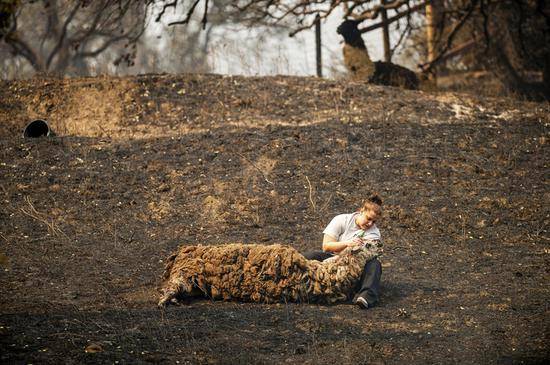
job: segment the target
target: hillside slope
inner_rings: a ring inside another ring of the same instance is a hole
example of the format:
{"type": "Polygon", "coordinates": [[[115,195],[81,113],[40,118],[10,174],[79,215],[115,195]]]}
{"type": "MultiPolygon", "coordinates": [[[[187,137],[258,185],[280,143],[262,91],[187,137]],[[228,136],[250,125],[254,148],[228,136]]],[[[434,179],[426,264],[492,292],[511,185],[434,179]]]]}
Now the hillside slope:
{"type": "Polygon", "coordinates": [[[0,278],[0,358],[2,362],[65,363],[161,362],[174,363],[371,363],[486,363],[491,364],[540,363],[549,357],[549,253],[550,193],[548,182],[550,104],[523,103],[506,99],[480,99],[458,94],[432,94],[338,81],[291,77],[250,78],[209,75],[149,75],[129,78],[39,79],[0,83],[0,252],[8,258],[0,278]],[[319,247],[323,228],[335,214],[355,210],[370,192],[378,192],[384,200],[385,216],[380,225],[385,244],[382,304],[366,313],[350,305],[318,306],[303,304],[266,305],[201,301],[160,312],[155,305],[163,260],[182,243],[218,244],[227,242],[286,243],[303,250],[319,247]],[[33,118],[46,118],[58,137],[23,140],[22,129],[33,118]],[[84,352],[94,342],[97,352],[84,352]]]}

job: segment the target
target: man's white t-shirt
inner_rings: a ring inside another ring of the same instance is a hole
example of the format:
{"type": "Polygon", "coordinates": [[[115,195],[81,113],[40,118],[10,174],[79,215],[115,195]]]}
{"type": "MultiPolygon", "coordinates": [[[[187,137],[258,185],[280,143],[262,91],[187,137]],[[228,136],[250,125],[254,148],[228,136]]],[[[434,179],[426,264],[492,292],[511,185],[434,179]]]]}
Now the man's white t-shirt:
{"type": "MultiPolygon", "coordinates": [[[[333,218],[323,232],[324,233],[336,238],[338,242],[351,240],[353,238],[361,232],[361,228],[356,225],[355,218],[360,212],[354,212],[356,213],[344,214],[340,214],[333,218]]],[[[362,238],[370,240],[380,240],[381,238],[379,230],[374,223],[370,228],[366,230],[362,238]]]]}

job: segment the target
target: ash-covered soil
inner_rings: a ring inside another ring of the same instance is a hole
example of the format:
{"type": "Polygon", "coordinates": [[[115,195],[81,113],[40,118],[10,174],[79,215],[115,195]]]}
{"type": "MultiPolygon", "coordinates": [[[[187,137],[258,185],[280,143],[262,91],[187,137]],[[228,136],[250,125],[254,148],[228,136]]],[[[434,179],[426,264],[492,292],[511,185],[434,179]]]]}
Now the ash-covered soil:
{"type": "Polygon", "coordinates": [[[126,78],[38,79],[0,83],[0,363],[160,363],[223,364],[250,363],[365,364],[543,364],[549,359],[550,190],[548,184],[550,105],[454,94],[425,93],[340,81],[290,77],[249,78],[208,75],[152,75],[126,78]],[[365,312],[350,304],[327,306],[283,303],[275,305],[199,300],[188,305],[157,309],[157,289],[166,257],[181,244],[287,243],[302,251],[320,247],[323,228],[335,214],[354,211],[372,191],[384,198],[385,217],[379,225],[385,242],[381,304],[365,312]],[[23,140],[22,129],[33,118],[47,119],[57,137],[23,140]]]}

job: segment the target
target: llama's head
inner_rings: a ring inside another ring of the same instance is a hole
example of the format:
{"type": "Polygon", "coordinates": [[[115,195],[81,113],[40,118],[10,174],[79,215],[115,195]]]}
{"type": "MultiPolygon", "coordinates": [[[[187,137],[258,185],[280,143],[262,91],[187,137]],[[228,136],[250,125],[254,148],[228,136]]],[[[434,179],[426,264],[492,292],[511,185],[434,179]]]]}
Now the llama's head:
{"type": "Polygon", "coordinates": [[[340,24],[337,29],[337,33],[343,36],[346,43],[352,44],[360,40],[362,41],[361,34],[358,28],[360,21],[354,20],[346,20],[340,24]]]}
{"type": "Polygon", "coordinates": [[[363,240],[364,244],[356,246],[350,248],[350,253],[353,255],[378,256],[382,254],[382,242],[379,240],[363,240]]]}

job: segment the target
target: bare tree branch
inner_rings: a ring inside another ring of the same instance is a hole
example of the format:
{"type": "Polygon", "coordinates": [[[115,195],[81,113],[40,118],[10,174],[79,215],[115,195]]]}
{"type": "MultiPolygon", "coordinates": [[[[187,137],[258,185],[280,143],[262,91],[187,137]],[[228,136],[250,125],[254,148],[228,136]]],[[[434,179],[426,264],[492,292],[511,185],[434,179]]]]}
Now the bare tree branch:
{"type": "Polygon", "coordinates": [[[208,10],[209,0],[206,0],[203,16],[202,20],[201,21],[203,30],[206,29],[207,19],[208,10]]]}
{"type": "MultiPolygon", "coordinates": [[[[272,25],[276,25],[287,19],[295,24],[289,34],[291,36],[314,26],[317,14],[322,20],[334,13],[335,9],[341,6],[345,9],[344,17],[350,17],[358,20],[377,19],[382,9],[397,11],[401,7],[405,5],[417,4],[418,0],[357,0],[353,1],[345,0],[334,0],[330,1],[320,0],[245,0],[231,2],[230,6],[237,12],[246,14],[246,18],[250,23],[272,25]]],[[[201,0],[194,0],[190,7],[186,10],[186,14],[181,20],[170,22],[169,25],[188,24],[201,0]]],[[[156,20],[160,21],[167,7],[175,7],[178,1],[175,1],[164,5],[156,20]]],[[[209,0],[204,0],[204,12],[202,18],[203,27],[207,21],[209,0]]]]}
{"type": "Polygon", "coordinates": [[[77,1],[77,2],[72,11],[70,12],[65,21],[61,31],[58,37],[58,41],[52,50],[46,62],[46,67],[49,68],[54,57],[57,53],[66,39],[67,29],[68,25],[72,22],[78,10],[81,5],[81,1],[77,1]]]}
{"type": "Polygon", "coordinates": [[[178,1],[176,0],[172,2],[167,4],[164,4],[162,9],[157,16],[155,20],[155,22],[159,22],[161,20],[165,13],[167,9],[171,7],[175,9],[178,3],[178,1]]]}
{"type": "Polygon", "coordinates": [[[189,10],[188,11],[186,16],[183,20],[171,22],[167,25],[173,26],[171,25],[188,24],[194,12],[197,5],[199,4],[200,0],[195,0],[193,4],[189,10]]]}
{"type": "Polygon", "coordinates": [[[425,5],[425,2],[414,6],[410,8],[406,11],[398,14],[388,19],[387,22],[382,22],[360,29],[360,32],[363,33],[369,32],[378,28],[382,27],[385,23],[388,24],[392,23],[406,16],[410,16],[411,13],[424,9],[425,5]]]}
{"type": "Polygon", "coordinates": [[[19,55],[26,59],[36,70],[42,67],[36,54],[28,43],[21,39],[18,33],[16,33],[17,25],[17,18],[14,18],[12,25],[3,37],[3,41],[11,47],[14,54],[19,55]]]}
{"type": "Polygon", "coordinates": [[[454,38],[460,29],[462,28],[473,12],[476,6],[477,6],[478,0],[472,0],[469,5],[466,11],[459,21],[455,23],[447,38],[445,46],[443,48],[435,58],[430,62],[419,65],[423,72],[429,72],[434,65],[438,63],[440,58],[442,58],[452,45],[454,38]]]}
{"type": "Polygon", "coordinates": [[[379,4],[368,10],[364,11],[360,14],[354,16],[350,14],[354,19],[359,20],[364,20],[368,19],[372,20],[378,18],[382,10],[395,10],[404,5],[409,4],[409,0],[396,0],[394,1],[382,2],[379,4]]]}
{"type": "Polygon", "coordinates": [[[74,63],[85,58],[94,57],[105,51],[119,42],[134,43],[141,37],[145,30],[147,10],[154,0],[141,1],[137,0],[100,0],[96,1],[82,0],[36,0],[34,1],[17,1],[18,7],[9,29],[3,28],[0,41],[8,45],[12,51],[13,57],[22,56],[36,71],[45,72],[55,71],[62,74],[70,67],[82,67],[80,62],[78,66],[74,63]]]}

